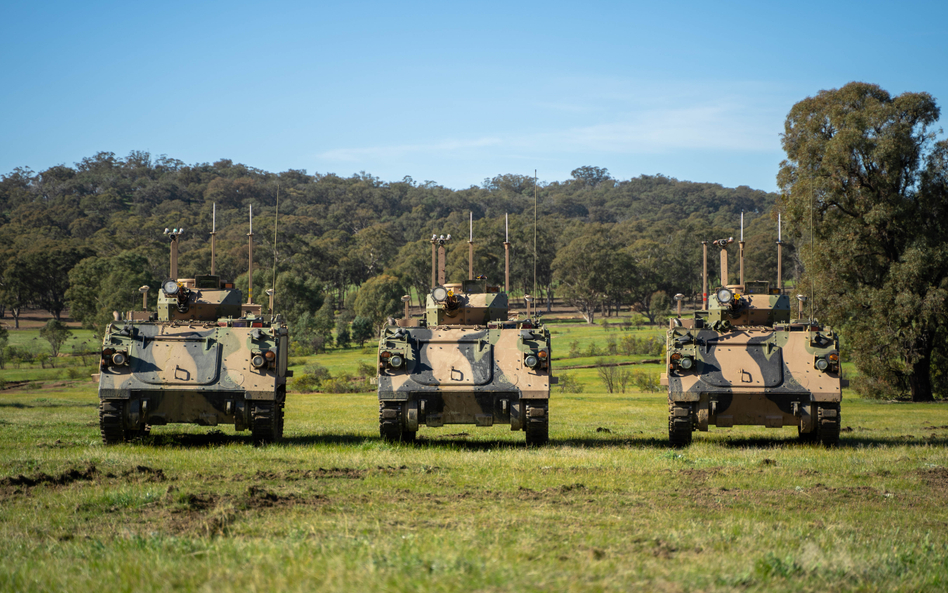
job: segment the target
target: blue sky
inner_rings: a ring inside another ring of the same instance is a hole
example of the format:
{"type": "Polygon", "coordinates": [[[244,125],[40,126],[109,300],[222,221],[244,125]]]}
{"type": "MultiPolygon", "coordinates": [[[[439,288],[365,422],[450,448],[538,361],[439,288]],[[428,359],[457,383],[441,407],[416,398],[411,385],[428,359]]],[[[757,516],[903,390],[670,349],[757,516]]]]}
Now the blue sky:
{"type": "Polygon", "coordinates": [[[0,13],[0,59],[5,75],[0,90],[0,175],[22,165],[38,171],[108,150],[122,156],[138,149],[192,163],[229,159],[269,171],[296,169],[347,176],[362,170],[389,182],[410,176],[461,189],[502,173],[532,174],[535,168],[541,180],[564,180],[579,165],[605,166],[617,179],[659,173],[680,179],[775,190],[783,122],[792,104],[810,95],[857,79],[878,84],[890,92],[927,91],[948,109],[948,3],[910,0],[899,2],[582,2],[376,3],[242,2],[5,2],[0,13]]]}

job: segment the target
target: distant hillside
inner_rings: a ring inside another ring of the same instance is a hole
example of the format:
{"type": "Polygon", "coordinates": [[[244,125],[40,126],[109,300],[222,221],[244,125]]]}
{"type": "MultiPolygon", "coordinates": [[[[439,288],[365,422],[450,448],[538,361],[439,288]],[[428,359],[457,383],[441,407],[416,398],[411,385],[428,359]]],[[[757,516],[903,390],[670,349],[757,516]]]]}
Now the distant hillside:
{"type": "MultiPolygon", "coordinates": [[[[186,276],[209,269],[209,237],[215,203],[219,274],[232,278],[245,272],[249,208],[253,205],[256,266],[262,271],[273,269],[274,216],[279,198],[279,229],[276,259],[278,272],[291,272],[341,299],[349,288],[386,271],[423,290],[430,260],[423,241],[434,233],[451,233],[458,239],[449,260],[456,273],[465,273],[469,213],[473,213],[479,267],[496,278],[500,272],[505,213],[510,215],[510,237],[517,257],[512,288],[532,287],[533,177],[504,173],[467,189],[453,190],[431,183],[420,184],[409,178],[387,182],[366,173],[345,177],[294,170],[272,173],[225,160],[189,165],[175,159],[136,151],[123,158],[104,151],[71,166],[60,165],[40,172],[19,168],[0,178],[0,231],[7,265],[38,249],[73,249],[102,259],[132,253],[144,257],[153,276],[162,280],[167,272],[167,241],[162,234],[164,228],[185,228],[181,248],[181,270],[186,276]]],[[[685,262],[680,269],[698,269],[699,240],[737,234],[741,211],[745,212],[748,235],[759,236],[762,245],[776,239],[776,230],[767,216],[777,196],[745,187],[725,188],[717,184],[680,181],[660,175],[615,180],[603,168],[579,167],[570,179],[541,184],[537,189],[540,221],[539,284],[552,291],[557,284],[552,266],[557,254],[572,240],[599,228],[615,250],[628,249],[640,241],[650,241],[663,250],[676,250],[685,262]]],[[[669,281],[694,290],[697,277],[689,271],[669,281]]],[[[772,257],[751,256],[763,275],[773,267],[772,257]]]]}

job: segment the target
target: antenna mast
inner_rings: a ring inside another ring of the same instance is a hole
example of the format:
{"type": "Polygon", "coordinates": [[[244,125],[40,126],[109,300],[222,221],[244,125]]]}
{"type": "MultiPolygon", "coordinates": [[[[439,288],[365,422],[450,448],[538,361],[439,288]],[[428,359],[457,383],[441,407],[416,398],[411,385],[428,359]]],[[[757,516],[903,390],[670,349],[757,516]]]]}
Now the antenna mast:
{"type": "Polygon", "coordinates": [[[469,245],[469,280],[474,280],[473,269],[473,258],[474,254],[473,233],[473,213],[471,210],[470,215],[469,245]]]}
{"type": "Polygon", "coordinates": [[[537,173],[535,168],[535,180],[534,189],[535,196],[534,213],[535,217],[534,234],[534,263],[533,286],[533,295],[536,299],[537,289],[537,229],[538,211],[537,204],[538,206],[537,191],[537,173]]]}
{"type": "Polygon", "coordinates": [[[169,235],[171,240],[170,259],[170,273],[171,279],[177,281],[178,277],[178,268],[177,264],[178,254],[178,240],[184,229],[182,227],[171,229],[165,228],[163,234],[169,235]]]}
{"type": "Polygon", "coordinates": [[[212,230],[210,234],[211,236],[211,274],[212,276],[216,275],[215,270],[215,253],[216,225],[216,203],[213,203],[212,210],[212,230]]]}
{"type": "Polygon", "coordinates": [[[275,287],[275,277],[277,262],[277,232],[278,224],[279,202],[279,191],[280,187],[278,181],[277,185],[276,204],[276,209],[274,222],[273,263],[271,289],[269,297],[269,311],[270,315],[274,315],[275,287]]]}
{"type": "Polygon", "coordinates": [[[510,290],[509,285],[509,275],[510,267],[509,250],[510,246],[509,239],[509,215],[505,212],[505,240],[504,244],[505,254],[505,281],[504,288],[505,292],[509,294],[510,290]]]}
{"type": "Polygon", "coordinates": [[[744,270],[744,251],[745,247],[744,234],[744,213],[742,210],[741,215],[741,230],[739,245],[739,262],[740,284],[742,287],[742,291],[745,283],[744,270]]]}
{"type": "Polygon", "coordinates": [[[777,253],[777,280],[778,294],[783,295],[782,270],[782,251],[781,228],[781,213],[778,212],[778,230],[777,253]]]}
{"type": "Polygon", "coordinates": [[[703,270],[702,293],[703,297],[702,304],[702,310],[708,311],[708,290],[707,286],[708,282],[708,259],[707,240],[702,241],[703,255],[703,270]]]}
{"type": "Polygon", "coordinates": [[[252,219],[252,205],[250,205],[250,217],[248,239],[249,237],[248,262],[248,300],[247,304],[253,304],[253,242],[252,219]]]}

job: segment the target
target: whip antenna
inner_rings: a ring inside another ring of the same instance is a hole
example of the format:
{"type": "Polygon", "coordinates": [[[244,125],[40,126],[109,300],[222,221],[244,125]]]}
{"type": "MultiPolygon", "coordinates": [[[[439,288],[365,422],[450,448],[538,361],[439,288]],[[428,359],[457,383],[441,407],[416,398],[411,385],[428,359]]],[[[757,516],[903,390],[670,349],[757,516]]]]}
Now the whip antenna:
{"type": "Polygon", "coordinates": [[[534,190],[535,196],[534,213],[535,217],[534,232],[534,256],[533,295],[536,299],[537,291],[537,222],[538,218],[537,213],[537,206],[538,202],[537,197],[537,173],[535,168],[534,190]]]}
{"type": "Polygon", "coordinates": [[[272,278],[269,305],[270,315],[274,315],[275,293],[275,276],[277,264],[277,234],[278,224],[279,202],[279,193],[280,185],[278,181],[277,185],[276,202],[276,209],[274,223],[273,260],[272,278]]]}

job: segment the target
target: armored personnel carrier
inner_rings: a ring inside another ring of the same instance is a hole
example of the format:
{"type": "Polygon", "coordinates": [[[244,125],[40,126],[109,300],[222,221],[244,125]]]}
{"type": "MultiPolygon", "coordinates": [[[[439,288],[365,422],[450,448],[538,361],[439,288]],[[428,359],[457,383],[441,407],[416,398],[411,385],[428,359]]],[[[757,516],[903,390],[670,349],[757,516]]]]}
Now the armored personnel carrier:
{"type": "Polygon", "coordinates": [[[790,300],[781,290],[781,246],[778,240],[778,283],[773,289],[767,281],[744,282],[743,265],[744,241],[740,242],[740,285],[727,285],[727,246],[733,238],[712,242],[721,249],[721,285],[707,304],[707,242],[704,242],[704,308],[689,318],[682,318],[680,299],[677,318],[671,319],[667,335],[667,373],[662,375],[662,383],[668,386],[670,444],[680,447],[691,443],[693,430],[707,431],[709,426],[724,427],[755,425],[776,428],[795,425],[803,441],[820,441],[829,447],[838,443],[840,431],[841,382],[838,337],[833,330],[803,316],[801,303],[797,319],[792,319],[790,300]]]}
{"type": "Polygon", "coordinates": [[[261,306],[250,302],[242,304],[242,293],[213,274],[213,231],[212,236],[212,275],[183,279],[177,278],[177,244],[180,231],[171,231],[172,257],[171,278],[162,284],[156,312],[130,312],[110,323],[104,334],[99,375],[100,429],[103,442],[109,444],[127,441],[147,433],[151,426],[186,422],[209,427],[232,423],[238,431],[250,429],[256,445],[282,439],[287,370],[288,328],[278,317],[261,316],[261,306]]]}
{"type": "MultiPolygon", "coordinates": [[[[427,296],[425,316],[419,320],[409,319],[407,301],[405,318],[382,329],[378,354],[378,386],[380,435],[387,441],[413,441],[420,426],[435,427],[451,424],[486,426],[509,424],[512,431],[525,430],[527,446],[540,445],[548,442],[549,400],[551,380],[551,344],[549,331],[539,324],[537,317],[509,317],[508,295],[469,272],[469,279],[460,283],[444,284],[445,244],[449,237],[432,237],[433,287],[427,296]],[[435,249],[440,256],[435,280],[435,249]]],[[[509,254],[509,241],[505,242],[505,252],[509,254]]],[[[509,256],[507,282],[509,287],[509,256]]]]}

